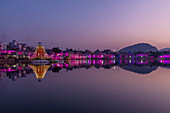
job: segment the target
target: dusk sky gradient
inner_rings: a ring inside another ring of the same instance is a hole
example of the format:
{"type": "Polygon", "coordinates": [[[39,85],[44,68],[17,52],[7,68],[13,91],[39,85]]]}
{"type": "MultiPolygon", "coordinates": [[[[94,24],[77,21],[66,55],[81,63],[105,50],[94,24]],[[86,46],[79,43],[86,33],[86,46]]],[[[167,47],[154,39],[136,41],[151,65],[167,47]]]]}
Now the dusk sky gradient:
{"type": "Polygon", "coordinates": [[[8,42],[14,40],[24,43],[35,47],[40,40],[46,48],[51,48],[57,46],[63,49],[67,48],[71,48],[84,50],[86,49],[95,50],[98,48],[102,50],[105,49],[119,49],[123,47],[137,43],[143,42],[149,43],[155,46],[159,49],[166,47],[170,47],[170,0],[0,0],[0,37],[2,41],[8,42]]]}

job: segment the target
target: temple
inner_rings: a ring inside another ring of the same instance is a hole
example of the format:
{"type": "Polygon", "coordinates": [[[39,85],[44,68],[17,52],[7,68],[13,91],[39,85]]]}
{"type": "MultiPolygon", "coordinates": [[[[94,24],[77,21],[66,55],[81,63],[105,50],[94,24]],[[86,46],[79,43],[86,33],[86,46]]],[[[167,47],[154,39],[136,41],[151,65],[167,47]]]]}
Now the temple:
{"type": "Polygon", "coordinates": [[[36,78],[40,80],[44,78],[46,73],[48,70],[50,66],[51,65],[29,65],[32,69],[34,72],[36,76],[36,78]]]}
{"type": "Polygon", "coordinates": [[[44,47],[45,46],[42,46],[41,42],[39,42],[37,47],[36,48],[36,49],[31,58],[32,59],[38,59],[43,60],[49,58],[50,58],[47,53],[44,47]]]}

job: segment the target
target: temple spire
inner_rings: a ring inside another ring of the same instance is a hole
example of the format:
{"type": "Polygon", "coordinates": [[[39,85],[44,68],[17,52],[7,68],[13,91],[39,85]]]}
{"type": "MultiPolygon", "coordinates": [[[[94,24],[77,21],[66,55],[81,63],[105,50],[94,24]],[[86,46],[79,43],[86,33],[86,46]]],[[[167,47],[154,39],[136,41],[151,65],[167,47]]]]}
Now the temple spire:
{"type": "Polygon", "coordinates": [[[46,73],[48,70],[50,66],[51,65],[28,65],[31,67],[35,74],[37,79],[40,80],[44,78],[46,73]]]}
{"type": "Polygon", "coordinates": [[[41,60],[49,58],[49,57],[44,47],[41,42],[38,42],[38,44],[34,53],[33,52],[33,56],[30,58],[34,59],[38,59],[41,60]]]}

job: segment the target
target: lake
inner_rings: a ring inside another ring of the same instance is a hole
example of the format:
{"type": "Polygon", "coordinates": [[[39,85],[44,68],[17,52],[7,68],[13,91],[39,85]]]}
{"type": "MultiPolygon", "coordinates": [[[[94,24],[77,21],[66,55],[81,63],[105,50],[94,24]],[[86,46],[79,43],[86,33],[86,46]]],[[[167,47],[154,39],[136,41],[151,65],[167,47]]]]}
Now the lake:
{"type": "Polygon", "coordinates": [[[62,61],[56,64],[44,65],[20,64],[1,64],[0,67],[0,107],[1,105],[0,113],[30,113],[34,112],[37,113],[41,112],[54,113],[169,113],[170,111],[170,69],[169,60],[152,61],[150,60],[143,60],[138,60],[92,60],[84,60],[62,61]]]}

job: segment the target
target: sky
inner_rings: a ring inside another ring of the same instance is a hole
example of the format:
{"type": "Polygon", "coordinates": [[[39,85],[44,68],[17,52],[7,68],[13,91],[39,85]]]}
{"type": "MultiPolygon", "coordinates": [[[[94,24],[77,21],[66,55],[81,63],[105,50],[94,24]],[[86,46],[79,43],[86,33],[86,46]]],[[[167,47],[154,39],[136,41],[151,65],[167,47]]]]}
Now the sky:
{"type": "Polygon", "coordinates": [[[6,42],[6,43],[13,40],[17,40],[19,42],[25,43],[31,46],[36,46],[39,41],[47,48],[58,47],[62,49],[70,48],[83,50],[88,49],[92,50],[101,49],[101,50],[106,49],[117,50],[130,45],[137,43],[149,43],[159,49],[167,47],[170,47],[170,0],[0,0],[0,40],[6,42]]]}

